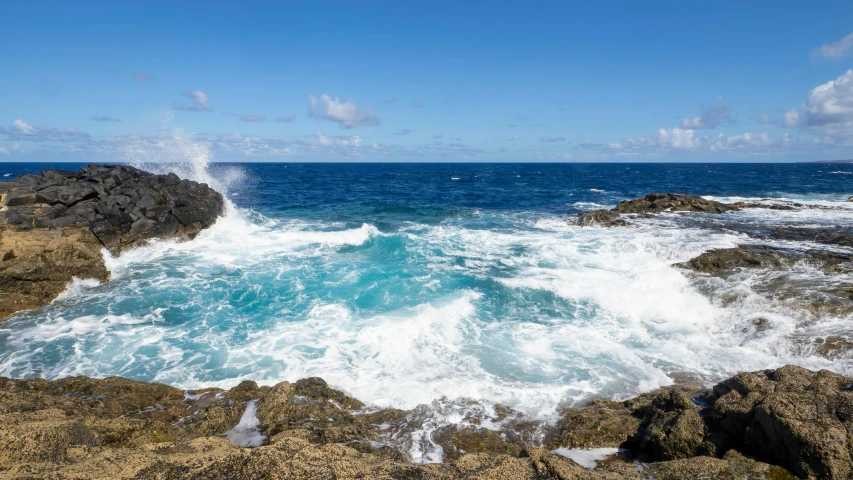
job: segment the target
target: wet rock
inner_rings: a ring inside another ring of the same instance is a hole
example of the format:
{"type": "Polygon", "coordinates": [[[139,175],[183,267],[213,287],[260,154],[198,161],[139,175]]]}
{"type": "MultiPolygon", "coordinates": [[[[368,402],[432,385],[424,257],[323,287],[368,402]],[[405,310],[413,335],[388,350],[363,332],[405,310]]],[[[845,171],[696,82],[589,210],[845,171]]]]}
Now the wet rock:
{"type": "Polygon", "coordinates": [[[453,461],[468,453],[486,453],[492,455],[506,455],[518,457],[525,446],[507,442],[498,432],[483,428],[469,427],[459,428],[455,425],[448,425],[437,430],[433,435],[433,440],[443,448],[444,462],[453,461]]]}
{"type": "Polygon", "coordinates": [[[737,209],[736,207],[723,203],[705,199],[699,196],[695,195],[668,193],[651,193],[642,198],[624,201],[612,210],[621,213],[657,213],[665,211],[678,211],[712,213],[718,214],[737,209]]]}
{"type": "Polygon", "coordinates": [[[848,247],[853,247],[853,234],[843,232],[838,230],[806,228],[783,227],[779,227],[772,230],[768,235],[769,238],[785,240],[804,241],[812,241],[818,243],[843,246],[848,247]]]}
{"type": "Polygon", "coordinates": [[[602,210],[604,209],[580,213],[579,212],[576,224],[580,226],[603,226],[607,227],[616,226],[625,226],[629,224],[626,221],[619,219],[620,213],[610,210],[602,210]]]}
{"type": "Polygon", "coordinates": [[[224,209],[224,198],[206,185],[179,179],[175,174],[155,175],[129,166],[92,165],[79,171],[47,170],[40,175],[23,175],[14,180],[0,182],[0,251],[16,250],[15,257],[4,259],[0,269],[0,319],[16,311],[42,306],[53,300],[73,278],[107,280],[107,273],[99,250],[105,247],[114,255],[155,238],[191,239],[202,229],[212,225],[224,209]]]}
{"type": "Polygon", "coordinates": [[[679,212],[696,212],[718,214],[740,209],[736,206],[705,199],[696,195],[669,193],[652,193],[640,198],[623,201],[612,210],[597,210],[580,213],[575,223],[580,226],[625,226],[629,223],[619,217],[623,214],[652,214],[666,211],[679,212]]]}
{"type": "Polygon", "coordinates": [[[677,267],[715,275],[731,273],[743,268],[779,269],[785,267],[789,267],[799,262],[829,271],[842,272],[853,269],[853,255],[842,253],[819,250],[796,250],[784,249],[763,245],[742,245],[734,248],[710,250],[686,262],[678,263],[673,266],[677,267]]]}
{"type": "Polygon", "coordinates": [[[710,250],[686,262],[675,264],[676,267],[683,268],[705,273],[717,274],[734,271],[743,268],[780,268],[786,256],[777,249],[765,246],[740,246],[734,248],[710,250]]]}

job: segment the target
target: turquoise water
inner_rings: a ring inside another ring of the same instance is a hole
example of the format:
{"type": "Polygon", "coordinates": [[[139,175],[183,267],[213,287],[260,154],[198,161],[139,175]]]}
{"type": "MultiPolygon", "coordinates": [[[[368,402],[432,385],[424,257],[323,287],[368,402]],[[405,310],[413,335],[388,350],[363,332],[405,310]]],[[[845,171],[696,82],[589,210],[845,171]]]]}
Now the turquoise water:
{"type": "MultiPolygon", "coordinates": [[[[685,377],[709,383],[736,372],[791,363],[851,373],[851,360],[819,358],[806,340],[832,335],[853,339],[850,314],[816,314],[770,300],[752,288],[760,277],[778,273],[756,271],[725,280],[690,279],[671,265],[707,251],[750,241],[746,235],[721,228],[722,222],[735,222],[761,229],[778,225],[851,227],[853,204],[841,202],[853,193],[853,165],[498,165],[258,164],[197,166],[148,165],[205,181],[226,193],[231,203],[227,215],[191,243],[159,242],[107,260],[113,280],[102,285],[82,279],[48,307],[15,315],[0,327],[0,376],[20,376],[118,375],[191,387],[234,385],[247,378],[266,384],[316,375],[372,405],[408,408],[440,399],[452,403],[463,398],[507,404],[529,415],[550,419],[559,408],[596,396],[623,398],[685,377]],[[565,221],[579,211],[608,206],[652,191],[683,191],[729,200],[799,201],[823,209],[749,210],[717,216],[665,214],[638,222],[638,228],[578,228],[565,221]],[[757,318],[768,318],[771,326],[760,334],[747,327],[757,318]]],[[[784,274],[810,284],[851,282],[847,276],[833,276],[805,267],[784,274]]],[[[2,164],[0,168],[11,175],[48,168],[38,164],[2,164]]]]}

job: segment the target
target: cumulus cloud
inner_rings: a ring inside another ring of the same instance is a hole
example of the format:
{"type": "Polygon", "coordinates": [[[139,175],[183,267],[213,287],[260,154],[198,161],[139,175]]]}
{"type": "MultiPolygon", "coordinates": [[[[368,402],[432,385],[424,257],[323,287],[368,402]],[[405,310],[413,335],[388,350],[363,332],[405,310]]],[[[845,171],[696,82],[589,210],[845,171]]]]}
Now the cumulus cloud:
{"type": "Polygon", "coordinates": [[[113,116],[107,115],[96,114],[91,117],[91,121],[113,123],[117,122],[121,122],[121,119],[113,116]]]}
{"type": "Polygon", "coordinates": [[[240,120],[246,122],[261,122],[266,121],[266,117],[264,115],[256,114],[249,114],[241,116],[240,120]]]}
{"type": "Polygon", "coordinates": [[[658,146],[665,148],[686,149],[696,148],[698,146],[698,142],[694,138],[694,131],[691,129],[676,128],[669,129],[660,129],[657,133],[655,137],[658,146]]]}
{"type": "Polygon", "coordinates": [[[295,121],[296,117],[295,115],[288,115],[286,116],[280,116],[275,118],[274,120],[275,122],[284,123],[290,123],[294,121],[295,121]]]}
{"type": "Polygon", "coordinates": [[[556,142],[561,142],[566,141],[566,137],[559,137],[543,136],[539,138],[540,143],[541,142],[549,143],[556,142]]]}
{"type": "Polygon", "coordinates": [[[835,60],[842,59],[853,53],[853,33],[851,33],[836,42],[826,44],[814,49],[811,54],[812,59],[821,58],[831,60],[835,60]]]}
{"type": "Polygon", "coordinates": [[[146,74],[141,72],[136,71],[131,74],[132,79],[138,83],[142,84],[146,84],[150,82],[151,77],[150,76],[146,74]]]}
{"type": "Polygon", "coordinates": [[[21,119],[15,119],[12,124],[15,130],[22,135],[26,135],[31,136],[37,133],[36,129],[29,124],[25,121],[21,119]]]}
{"type": "Polygon", "coordinates": [[[182,95],[190,99],[192,103],[186,104],[175,105],[176,110],[189,111],[211,111],[211,107],[209,105],[209,100],[207,94],[199,90],[190,90],[192,91],[183,92],[182,95]]]}
{"type": "Polygon", "coordinates": [[[380,125],[380,120],[371,107],[364,109],[359,109],[351,100],[343,103],[337,98],[333,98],[326,94],[324,94],[318,99],[312,95],[309,96],[309,105],[308,114],[314,118],[336,122],[343,129],[349,129],[376,125],[380,125]]]}
{"type": "Polygon", "coordinates": [[[719,104],[720,105],[706,109],[700,107],[700,116],[691,118],[683,119],[680,125],[682,129],[714,129],[723,122],[729,120],[731,113],[722,96],[718,98],[719,104]]]}
{"type": "Polygon", "coordinates": [[[853,143],[853,70],[849,70],[834,80],[829,81],[812,89],[800,107],[791,109],[784,116],[784,125],[791,128],[802,128],[822,136],[827,143],[841,143],[846,144],[853,143]]]}

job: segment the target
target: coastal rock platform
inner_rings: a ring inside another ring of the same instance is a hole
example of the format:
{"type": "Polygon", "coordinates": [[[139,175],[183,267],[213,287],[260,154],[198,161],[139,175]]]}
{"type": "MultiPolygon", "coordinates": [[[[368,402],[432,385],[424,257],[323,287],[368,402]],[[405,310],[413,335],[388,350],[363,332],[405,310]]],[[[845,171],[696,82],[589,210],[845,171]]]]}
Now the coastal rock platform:
{"type": "Polygon", "coordinates": [[[57,380],[0,378],[0,478],[238,479],[242,478],[335,479],[375,478],[380,479],[671,479],[692,478],[739,479],[850,478],[853,473],[853,378],[788,365],[779,369],[745,373],[730,378],[709,389],[687,384],[663,388],[623,402],[598,401],[564,411],[555,432],[537,445],[484,429],[468,429],[462,436],[445,435],[441,445],[450,450],[463,437],[458,454],[440,464],[412,464],[392,432],[417,427],[417,411],[376,410],[314,378],[262,387],[248,380],[229,390],[211,389],[184,391],[165,385],[115,377],[99,380],[79,376],[57,380]],[[589,468],[559,454],[564,449],[613,447],[620,450],[589,468]]]}

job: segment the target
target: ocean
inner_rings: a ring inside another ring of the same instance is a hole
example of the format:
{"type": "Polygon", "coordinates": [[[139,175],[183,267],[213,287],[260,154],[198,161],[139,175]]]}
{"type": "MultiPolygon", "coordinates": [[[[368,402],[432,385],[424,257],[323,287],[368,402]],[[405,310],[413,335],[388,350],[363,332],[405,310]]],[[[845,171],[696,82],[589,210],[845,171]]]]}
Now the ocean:
{"type": "MultiPolygon", "coordinates": [[[[853,309],[813,308],[810,299],[824,295],[819,287],[853,283],[849,274],[822,271],[807,264],[787,271],[747,270],[725,278],[690,275],[672,265],[713,249],[758,242],[756,234],[779,226],[851,229],[853,221],[853,164],[189,164],[141,164],[151,171],[174,170],[180,175],[209,183],[229,198],[228,214],[191,242],[160,241],[107,260],[113,279],[103,284],[81,278],[48,307],[17,314],[0,324],[0,375],[12,377],[121,376],[189,388],[232,386],[247,378],[267,385],[316,375],[371,406],[409,409],[428,404],[438,423],[463,420],[465,408],[490,408],[497,402],[544,421],[553,421],[560,409],[594,398],[623,399],[675,381],[714,382],[741,371],[773,368],[790,363],[853,375],[851,350],[828,356],[817,351],[815,340],[832,337],[853,343],[853,309]],[[666,213],[638,220],[631,228],[578,227],[570,224],[578,212],[610,206],[652,192],[695,193],[718,201],[745,201],[787,206],[787,210],[749,209],[718,215],[666,213]],[[773,281],[798,286],[796,298],[774,296],[773,281]]],[[[75,164],[4,163],[0,174],[8,178],[49,168],[78,169],[75,164]]],[[[764,239],[784,247],[851,251],[842,246],[764,239]]]]}

